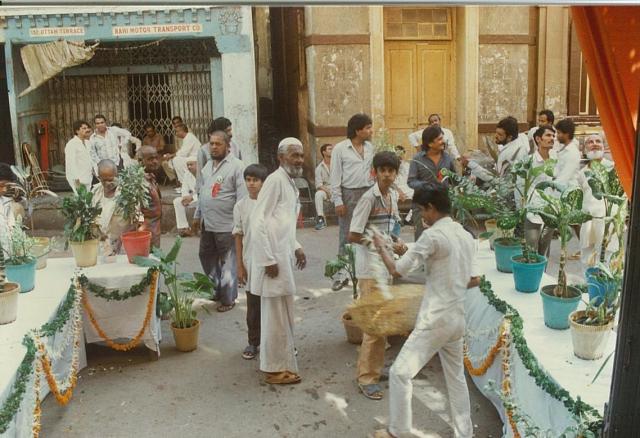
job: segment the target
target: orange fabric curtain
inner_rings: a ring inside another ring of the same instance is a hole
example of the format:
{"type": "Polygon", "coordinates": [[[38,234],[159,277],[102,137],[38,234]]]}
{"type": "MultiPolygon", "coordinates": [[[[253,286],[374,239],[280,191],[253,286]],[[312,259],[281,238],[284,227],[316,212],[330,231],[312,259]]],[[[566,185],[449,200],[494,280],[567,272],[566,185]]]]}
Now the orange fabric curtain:
{"type": "Polygon", "coordinates": [[[628,196],[631,197],[632,192],[638,108],[640,96],[640,6],[572,6],[571,11],[576,31],[585,61],[587,71],[601,120],[621,182],[628,196]]]}

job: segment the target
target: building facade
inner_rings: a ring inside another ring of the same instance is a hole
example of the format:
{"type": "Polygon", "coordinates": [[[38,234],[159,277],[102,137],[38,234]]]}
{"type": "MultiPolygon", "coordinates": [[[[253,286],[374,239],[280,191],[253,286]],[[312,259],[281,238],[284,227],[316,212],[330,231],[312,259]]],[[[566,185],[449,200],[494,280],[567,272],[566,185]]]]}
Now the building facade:
{"type": "MultiPolygon", "coordinates": [[[[233,121],[235,141],[241,146],[243,157],[249,162],[257,162],[257,108],[252,11],[250,7],[204,7],[182,8],[177,7],[113,6],[101,7],[84,6],[73,9],[56,7],[24,8],[4,8],[0,9],[4,59],[6,67],[3,84],[7,87],[9,123],[3,120],[3,132],[10,126],[15,160],[21,162],[21,144],[27,143],[40,153],[46,153],[51,164],[62,164],[65,142],[73,136],[72,123],[79,118],[91,122],[95,114],[104,114],[110,123],[119,123],[138,137],[143,136],[143,126],[150,121],[170,144],[173,140],[170,119],[178,114],[202,142],[206,141],[206,130],[212,119],[223,115],[233,121]],[[98,44],[93,58],[84,64],[66,69],[35,90],[21,97],[20,93],[29,85],[20,50],[25,45],[54,41],[60,38],[77,43],[98,44]],[[42,150],[43,134],[47,136],[47,151],[42,150]]],[[[2,146],[5,156],[8,141],[4,140],[2,146]]]]}
{"type": "Polygon", "coordinates": [[[278,124],[309,143],[307,166],[310,170],[319,159],[319,146],[326,142],[335,142],[345,137],[347,119],[356,112],[370,113],[379,136],[383,130],[388,141],[408,146],[407,134],[425,126],[430,113],[440,113],[444,125],[453,131],[460,150],[483,148],[486,137],[492,134],[498,121],[508,115],[517,117],[522,131],[535,124],[537,112],[549,108],[559,117],[573,117],[580,123],[598,124],[598,118],[575,35],[572,31],[569,7],[564,6],[408,6],[308,6],[296,8],[255,8],[256,13],[269,18],[256,21],[256,48],[258,63],[259,98],[272,99],[278,124]],[[262,65],[268,59],[274,60],[270,66],[262,65]],[[278,123],[277,114],[282,114],[285,119],[278,123]]]}

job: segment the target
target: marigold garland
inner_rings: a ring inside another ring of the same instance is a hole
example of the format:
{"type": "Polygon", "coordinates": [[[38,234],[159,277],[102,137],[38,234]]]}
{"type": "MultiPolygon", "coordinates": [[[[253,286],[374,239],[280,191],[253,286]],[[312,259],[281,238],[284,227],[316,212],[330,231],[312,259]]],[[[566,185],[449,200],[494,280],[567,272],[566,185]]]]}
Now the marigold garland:
{"type": "MultiPolygon", "coordinates": [[[[47,353],[45,345],[37,331],[34,331],[32,335],[37,347],[37,356],[44,372],[45,377],[49,386],[57,401],[61,405],[67,405],[73,395],[73,391],[77,383],[77,375],[79,371],[79,356],[80,342],[82,327],[82,317],[80,311],[80,301],[84,296],[78,278],[75,282],[76,289],[75,302],[75,313],[73,323],[73,334],[74,332],[72,358],[70,374],[65,385],[66,388],[63,392],[60,388],[62,385],[57,382],[51,367],[51,359],[47,353]]],[[[38,380],[40,375],[37,375],[38,380]]]]}
{"type": "Polygon", "coordinates": [[[149,300],[148,300],[146,312],[142,327],[135,337],[128,342],[123,344],[114,342],[102,329],[95,318],[93,311],[87,299],[86,294],[83,293],[82,302],[92,325],[98,334],[110,348],[119,351],[127,351],[137,346],[145,332],[153,313],[153,305],[157,288],[158,270],[153,270],[152,279],[150,286],[149,300]]]}
{"type": "Polygon", "coordinates": [[[40,377],[41,369],[39,361],[35,360],[35,377],[34,384],[35,402],[33,414],[33,419],[32,430],[33,438],[38,438],[41,430],[41,413],[40,390],[40,377]]]}
{"type": "Polygon", "coordinates": [[[495,344],[490,350],[486,358],[483,360],[481,365],[477,367],[474,367],[468,355],[468,348],[465,342],[464,346],[464,354],[463,359],[465,367],[469,373],[473,376],[480,376],[484,375],[493,363],[502,345],[502,333],[504,329],[503,325],[501,325],[500,332],[498,339],[495,344]]]}

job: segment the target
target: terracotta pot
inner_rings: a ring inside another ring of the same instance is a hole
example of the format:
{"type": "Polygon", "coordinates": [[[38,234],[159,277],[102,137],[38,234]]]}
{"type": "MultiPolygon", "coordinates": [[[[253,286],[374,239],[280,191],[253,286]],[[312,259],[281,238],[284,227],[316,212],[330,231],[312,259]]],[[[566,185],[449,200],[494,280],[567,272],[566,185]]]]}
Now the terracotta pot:
{"type": "Polygon", "coordinates": [[[171,329],[172,329],[176,347],[180,351],[185,352],[189,352],[197,349],[198,344],[199,324],[199,320],[195,319],[195,323],[192,327],[181,329],[183,328],[178,328],[171,324],[171,329]]]}
{"type": "Polygon", "coordinates": [[[36,242],[31,251],[34,257],[38,258],[37,259],[36,269],[38,270],[46,268],[48,255],[50,251],[50,238],[46,237],[35,237],[34,239],[36,242]]]}
{"type": "Polygon", "coordinates": [[[603,326],[584,325],[575,322],[575,319],[582,317],[585,311],[579,311],[574,311],[569,317],[573,348],[576,356],[582,359],[589,360],[595,360],[599,359],[603,356],[614,324],[613,320],[603,326]]]}
{"type": "Polygon", "coordinates": [[[96,239],[80,242],[70,242],[71,249],[76,261],[76,265],[79,267],[88,267],[95,266],[97,263],[98,247],[99,241],[96,239]]]}
{"type": "Polygon", "coordinates": [[[342,316],[342,321],[344,325],[347,337],[347,341],[352,344],[359,345],[362,343],[363,335],[362,331],[353,321],[350,314],[346,311],[342,316]]]}
{"type": "Polygon", "coordinates": [[[121,238],[123,246],[128,257],[129,263],[134,263],[134,258],[137,256],[148,257],[150,252],[152,233],[149,231],[131,231],[122,234],[121,238]]]}
{"type": "Polygon", "coordinates": [[[0,325],[11,323],[16,320],[17,316],[18,299],[20,291],[20,287],[19,284],[11,282],[5,282],[5,291],[0,294],[0,325]]]}

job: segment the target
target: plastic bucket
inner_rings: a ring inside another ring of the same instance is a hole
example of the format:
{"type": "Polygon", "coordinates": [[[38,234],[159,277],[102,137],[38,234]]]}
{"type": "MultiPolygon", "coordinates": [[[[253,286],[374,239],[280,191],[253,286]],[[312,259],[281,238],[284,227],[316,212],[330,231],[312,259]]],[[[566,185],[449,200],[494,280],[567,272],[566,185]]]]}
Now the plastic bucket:
{"type": "Polygon", "coordinates": [[[511,244],[504,244],[505,240],[499,239],[494,241],[494,246],[497,271],[508,273],[512,273],[512,264],[511,257],[523,254],[522,253],[521,244],[510,241],[506,241],[511,244]]]}
{"type": "Polygon", "coordinates": [[[20,286],[21,293],[29,292],[34,289],[37,259],[34,259],[30,262],[25,264],[15,265],[7,263],[6,266],[6,275],[8,280],[19,284],[20,286]]]}
{"type": "Polygon", "coordinates": [[[50,251],[50,238],[46,237],[34,237],[35,243],[31,251],[33,255],[37,258],[37,262],[36,269],[42,269],[46,268],[48,255],[50,251]]]}
{"type": "Polygon", "coordinates": [[[70,241],[69,243],[77,265],[79,267],[90,267],[96,265],[97,261],[98,247],[98,243],[99,243],[97,239],[93,239],[80,242],[74,242],[70,241]]]}
{"type": "Polygon", "coordinates": [[[516,291],[527,293],[533,293],[538,291],[540,284],[547,262],[547,258],[541,255],[537,255],[538,262],[532,263],[526,263],[517,260],[522,256],[514,256],[511,258],[512,262],[513,274],[516,291]]]}
{"type": "Polygon", "coordinates": [[[128,257],[129,263],[134,263],[134,257],[139,256],[148,257],[150,252],[151,240],[152,235],[150,231],[130,231],[122,234],[121,238],[123,246],[128,257]]]}
{"type": "Polygon", "coordinates": [[[578,289],[569,286],[568,289],[574,292],[575,296],[571,298],[561,298],[553,295],[553,291],[556,285],[549,285],[543,287],[540,293],[543,304],[543,311],[544,321],[546,326],[553,329],[563,330],[569,328],[569,315],[576,310],[581,299],[581,295],[578,289]]]}

